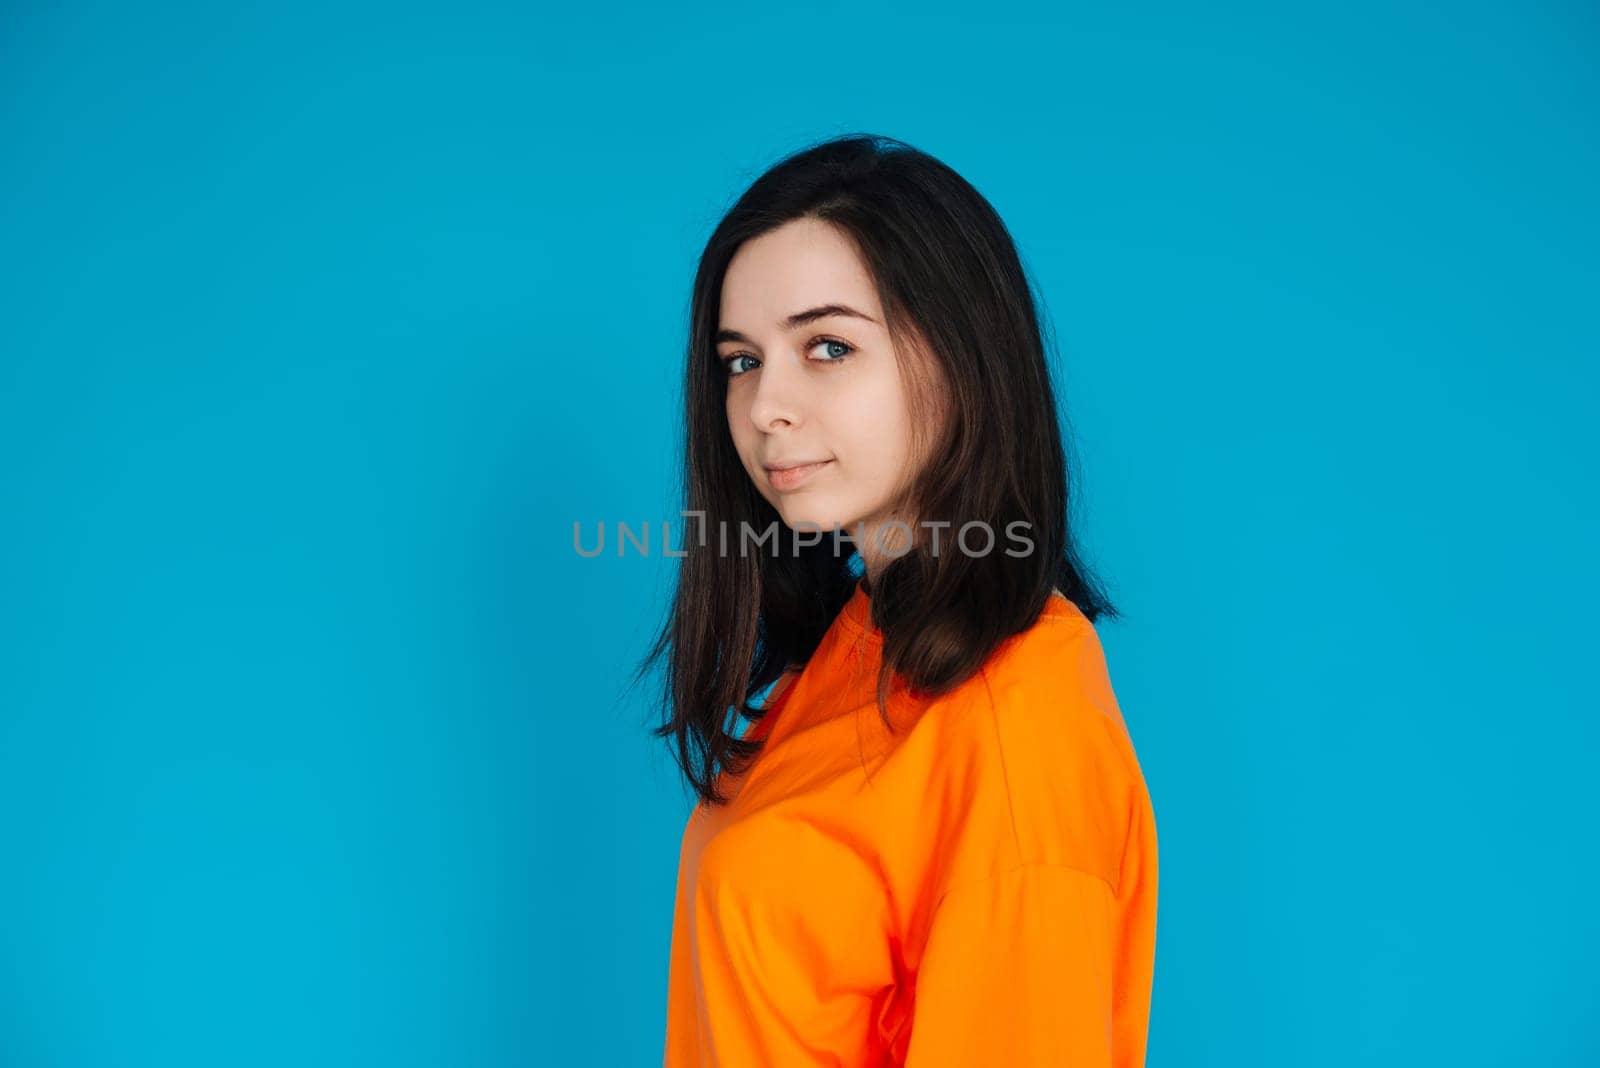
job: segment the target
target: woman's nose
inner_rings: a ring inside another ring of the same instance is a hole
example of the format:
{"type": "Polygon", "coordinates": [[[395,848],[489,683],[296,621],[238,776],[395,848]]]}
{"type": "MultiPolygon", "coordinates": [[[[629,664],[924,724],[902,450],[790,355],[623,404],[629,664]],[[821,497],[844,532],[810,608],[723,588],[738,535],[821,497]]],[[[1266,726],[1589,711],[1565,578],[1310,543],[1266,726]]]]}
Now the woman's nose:
{"type": "Polygon", "coordinates": [[[764,431],[780,425],[794,426],[799,424],[804,403],[805,386],[801,368],[794,366],[792,360],[780,358],[765,363],[760,367],[750,413],[753,423],[764,431]]]}

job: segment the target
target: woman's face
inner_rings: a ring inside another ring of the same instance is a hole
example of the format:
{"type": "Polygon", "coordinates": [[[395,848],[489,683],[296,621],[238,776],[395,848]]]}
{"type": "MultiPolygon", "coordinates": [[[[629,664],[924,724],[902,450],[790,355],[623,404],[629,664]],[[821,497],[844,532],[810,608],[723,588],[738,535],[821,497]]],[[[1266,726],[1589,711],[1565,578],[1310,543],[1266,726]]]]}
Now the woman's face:
{"type": "MultiPolygon", "coordinates": [[[[893,345],[870,277],[849,239],[830,223],[802,218],[746,242],[734,255],[723,281],[716,346],[727,376],[726,411],[732,439],[743,465],[758,490],[792,529],[806,523],[827,531],[836,524],[854,536],[862,522],[868,539],[876,538],[881,522],[906,518],[887,511],[911,461],[910,415],[893,345]],[[786,473],[771,469],[812,464],[786,473]]],[[[876,556],[866,543],[854,547],[867,559],[876,556]]],[[[887,544],[897,545],[892,530],[887,544]]]]}

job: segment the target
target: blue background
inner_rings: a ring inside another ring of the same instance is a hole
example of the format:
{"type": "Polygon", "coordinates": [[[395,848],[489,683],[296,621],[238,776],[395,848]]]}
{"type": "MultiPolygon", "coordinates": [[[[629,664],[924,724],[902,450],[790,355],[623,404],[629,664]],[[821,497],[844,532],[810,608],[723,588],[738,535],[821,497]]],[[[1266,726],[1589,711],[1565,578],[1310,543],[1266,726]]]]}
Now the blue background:
{"type": "Polygon", "coordinates": [[[659,1064],[677,844],[688,809],[644,690],[622,691],[671,589],[658,524],[674,517],[679,380],[689,280],[701,242],[739,190],[782,153],[841,131],[891,133],[949,161],[991,199],[1012,228],[1049,308],[1084,470],[1085,539],[1128,618],[1100,630],[1157,809],[1163,868],[1150,1065],[1575,1065],[1600,1059],[1594,1015],[1596,494],[1597,14],[1585,4],[954,6],[950,4],[525,8],[7,4],[0,25],[0,1055],[5,1066],[659,1064]],[[651,521],[652,555],[577,557],[571,524],[651,521]]]}

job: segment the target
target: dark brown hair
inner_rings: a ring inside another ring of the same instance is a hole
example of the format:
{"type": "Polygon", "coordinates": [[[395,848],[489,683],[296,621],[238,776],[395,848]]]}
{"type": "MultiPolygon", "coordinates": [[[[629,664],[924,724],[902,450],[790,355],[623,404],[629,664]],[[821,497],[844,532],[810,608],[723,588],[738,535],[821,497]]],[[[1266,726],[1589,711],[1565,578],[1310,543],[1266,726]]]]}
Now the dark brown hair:
{"type": "Polygon", "coordinates": [[[892,338],[922,359],[900,361],[916,411],[941,415],[916,422],[923,462],[907,474],[902,500],[917,520],[943,520],[945,547],[965,522],[985,522],[997,540],[1011,523],[1026,523],[1029,553],[928,551],[920,523],[911,550],[880,568],[871,588],[872,622],[884,635],[877,699],[880,715],[892,731],[885,701],[897,685],[918,696],[946,693],[973,675],[1003,640],[1030,627],[1057,588],[1091,620],[1118,613],[1081,560],[1069,529],[1072,481],[1033,293],[1010,233],[987,200],[949,166],[903,142],[869,134],[831,138],[784,158],[759,177],[724,216],[705,245],[693,285],[685,383],[684,510],[704,517],[684,539],[675,594],[661,629],[634,676],[634,685],[665,655],[661,694],[665,717],[652,733],[673,740],[673,757],[702,802],[722,803],[715,781],[720,769],[741,770],[761,747],[734,734],[739,716],[760,719],[751,701],[791,667],[805,664],[853,591],[857,571],[830,533],[815,545],[799,542],[753,485],[735,450],[725,410],[726,373],[714,345],[724,272],[742,243],[799,218],[832,223],[853,242],[876,286],[892,338]],[[741,523],[758,533],[777,522],[779,548],[739,552],[741,523]],[[729,552],[720,550],[718,524],[729,530],[729,552]]]}

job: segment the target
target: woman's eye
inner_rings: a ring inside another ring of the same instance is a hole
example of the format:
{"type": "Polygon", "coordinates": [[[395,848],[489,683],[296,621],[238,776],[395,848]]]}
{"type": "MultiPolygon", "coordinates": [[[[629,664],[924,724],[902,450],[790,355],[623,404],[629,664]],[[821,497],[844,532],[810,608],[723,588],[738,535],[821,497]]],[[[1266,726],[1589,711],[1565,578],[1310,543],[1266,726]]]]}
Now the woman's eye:
{"type": "Polygon", "coordinates": [[[838,362],[855,350],[850,344],[833,338],[818,338],[810,344],[813,350],[824,345],[830,349],[836,348],[844,351],[832,351],[828,357],[823,362],[838,362]]]}
{"type": "Polygon", "coordinates": [[[745,360],[753,360],[753,357],[743,354],[738,354],[724,359],[724,363],[728,371],[730,377],[744,373],[749,368],[739,368],[739,362],[745,360]]]}

